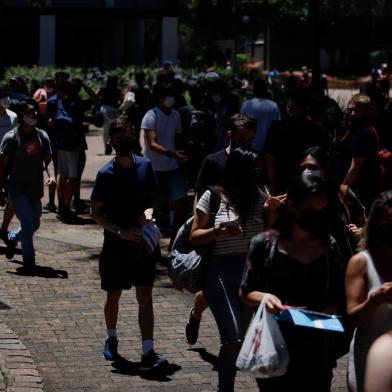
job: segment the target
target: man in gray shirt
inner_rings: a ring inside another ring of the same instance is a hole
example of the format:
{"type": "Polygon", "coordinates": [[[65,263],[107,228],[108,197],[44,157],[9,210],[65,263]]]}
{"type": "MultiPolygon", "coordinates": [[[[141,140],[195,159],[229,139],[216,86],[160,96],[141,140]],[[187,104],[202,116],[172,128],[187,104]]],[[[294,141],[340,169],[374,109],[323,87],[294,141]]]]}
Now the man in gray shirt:
{"type": "Polygon", "coordinates": [[[7,133],[4,137],[0,147],[0,202],[4,203],[4,186],[7,179],[9,194],[14,206],[15,213],[21,224],[21,228],[8,233],[7,257],[12,258],[16,243],[21,239],[24,266],[31,269],[35,264],[35,252],[33,244],[33,235],[40,225],[40,218],[42,211],[41,199],[43,195],[43,170],[49,163],[51,159],[51,152],[49,138],[45,132],[36,128],[39,115],[37,101],[31,100],[21,101],[20,108],[21,116],[20,120],[21,126],[7,133]]]}

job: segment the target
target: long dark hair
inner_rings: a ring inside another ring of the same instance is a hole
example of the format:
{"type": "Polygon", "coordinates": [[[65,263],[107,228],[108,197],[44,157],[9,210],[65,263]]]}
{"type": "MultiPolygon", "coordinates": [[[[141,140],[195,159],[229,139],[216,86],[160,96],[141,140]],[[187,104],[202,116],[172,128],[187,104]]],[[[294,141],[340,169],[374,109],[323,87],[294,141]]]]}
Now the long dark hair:
{"type": "Polygon", "coordinates": [[[255,165],[258,155],[252,150],[240,147],[231,152],[224,170],[222,186],[222,192],[239,216],[241,223],[245,224],[249,216],[253,211],[257,200],[260,194],[260,190],[258,186],[255,171],[255,165]]]}
{"type": "MultiPolygon", "coordinates": [[[[329,193],[327,184],[321,177],[317,176],[304,174],[303,173],[293,178],[290,184],[287,195],[287,201],[291,201],[294,207],[296,207],[301,203],[311,196],[319,194],[325,194],[329,198],[329,193]]],[[[294,221],[294,215],[289,211],[287,202],[281,206],[278,211],[278,217],[273,228],[277,230],[284,238],[291,238],[294,221]]]]}
{"type": "Polygon", "coordinates": [[[379,236],[380,230],[380,221],[386,216],[388,212],[392,207],[392,190],[388,190],[380,194],[374,201],[370,210],[367,222],[360,245],[360,249],[367,249],[373,251],[379,248],[382,243],[379,236]]]}

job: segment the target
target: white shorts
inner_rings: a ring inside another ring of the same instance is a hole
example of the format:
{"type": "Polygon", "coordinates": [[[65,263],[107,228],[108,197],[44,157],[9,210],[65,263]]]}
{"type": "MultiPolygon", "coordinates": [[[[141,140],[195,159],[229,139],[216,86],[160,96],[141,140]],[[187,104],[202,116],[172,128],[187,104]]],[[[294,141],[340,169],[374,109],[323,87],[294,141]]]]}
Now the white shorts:
{"type": "Polygon", "coordinates": [[[57,159],[58,165],[57,171],[59,176],[69,178],[78,178],[79,174],[80,147],[76,147],[73,151],[58,150],[58,155],[57,159]]]}

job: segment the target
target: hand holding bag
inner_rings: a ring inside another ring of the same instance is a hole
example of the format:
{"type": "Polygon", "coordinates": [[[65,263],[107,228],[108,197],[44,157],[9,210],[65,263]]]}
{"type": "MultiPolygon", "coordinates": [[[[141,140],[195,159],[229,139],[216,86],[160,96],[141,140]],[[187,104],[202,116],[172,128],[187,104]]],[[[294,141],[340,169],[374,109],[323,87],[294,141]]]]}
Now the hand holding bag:
{"type": "Polygon", "coordinates": [[[277,322],[274,318],[272,314],[267,311],[265,303],[268,293],[263,299],[247,331],[243,344],[236,362],[236,366],[241,370],[253,371],[258,370],[261,378],[270,378],[284,375],[287,371],[289,361],[289,357],[287,347],[277,322]]]}

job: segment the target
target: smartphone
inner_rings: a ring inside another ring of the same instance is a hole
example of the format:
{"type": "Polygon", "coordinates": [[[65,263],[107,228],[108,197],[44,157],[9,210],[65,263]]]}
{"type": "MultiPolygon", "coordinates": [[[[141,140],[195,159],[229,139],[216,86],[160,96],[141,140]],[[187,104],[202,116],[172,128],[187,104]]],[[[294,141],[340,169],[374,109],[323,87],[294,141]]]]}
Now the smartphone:
{"type": "Polygon", "coordinates": [[[239,226],[239,222],[235,220],[236,221],[232,221],[222,222],[220,223],[221,227],[230,228],[240,227],[239,226]]]}

